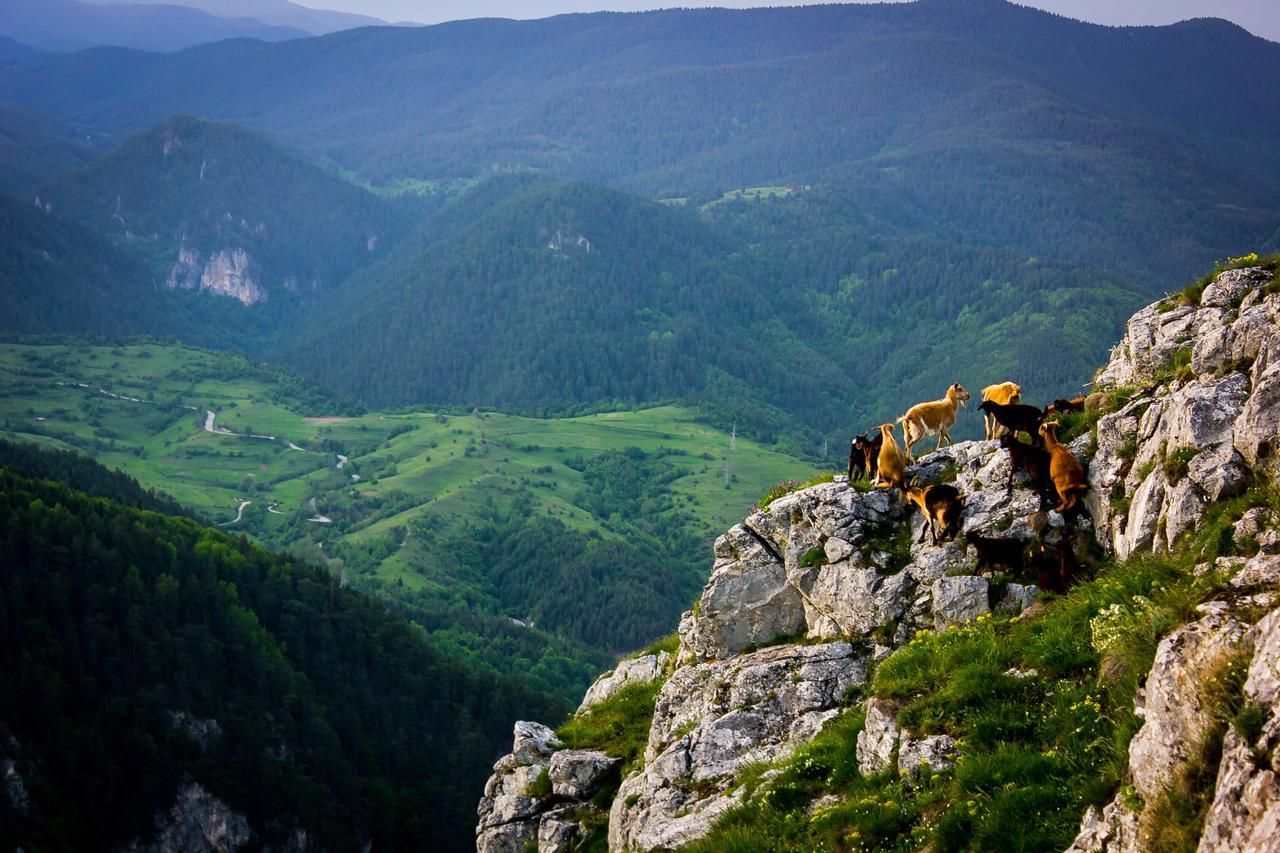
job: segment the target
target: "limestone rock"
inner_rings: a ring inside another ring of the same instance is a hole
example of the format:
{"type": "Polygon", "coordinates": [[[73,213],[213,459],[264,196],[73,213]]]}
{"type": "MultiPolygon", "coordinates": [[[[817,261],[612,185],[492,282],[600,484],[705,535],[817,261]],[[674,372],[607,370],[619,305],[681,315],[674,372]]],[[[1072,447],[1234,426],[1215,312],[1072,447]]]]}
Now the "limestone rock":
{"type": "Polygon", "coordinates": [[[875,568],[859,568],[845,562],[799,573],[795,578],[796,587],[804,593],[804,612],[809,636],[817,638],[834,638],[854,634],[861,635],[901,618],[909,607],[915,588],[915,582],[907,572],[882,576],[875,568]]]}
{"type": "Polygon", "coordinates": [[[1065,853],[1139,853],[1138,836],[1138,815],[1116,799],[1109,803],[1100,811],[1094,806],[1089,806],[1082,821],[1080,832],[1065,853]]]}
{"type": "Polygon", "coordinates": [[[1228,614],[1214,614],[1178,628],[1160,642],[1144,689],[1143,724],[1130,743],[1129,752],[1133,784],[1142,798],[1149,800],[1170,784],[1177,768],[1185,762],[1204,734],[1210,718],[1205,709],[1202,682],[1207,673],[1227,655],[1240,648],[1246,637],[1247,627],[1228,614]]]}
{"type": "Polygon", "coordinates": [[[189,779],[180,784],[172,808],[155,817],[155,836],[148,842],[134,841],[125,849],[133,853],[161,853],[165,851],[180,850],[192,853],[232,853],[251,842],[252,834],[247,819],[211,794],[198,783],[189,779]]]}
{"type": "Polygon", "coordinates": [[[626,684],[650,682],[658,679],[665,671],[672,656],[666,651],[655,654],[651,654],[620,662],[615,669],[599,677],[588,689],[579,707],[578,712],[613,696],[626,684]]]}
{"type": "Polygon", "coordinates": [[[1234,446],[1249,467],[1262,468],[1273,472],[1277,470],[1277,426],[1280,422],[1280,364],[1259,380],[1234,425],[1234,446]]]}
{"type": "Polygon", "coordinates": [[[1203,516],[1206,504],[1194,482],[1188,478],[1184,478],[1168,490],[1165,500],[1165,528],[1164,541],[1166,550],[1173,550],[1183,533],[1193,530],[1203,516]]]}
{"type": "Polygon", "coordinates": [[[1229,307],[1239,303],[1247,291],[1256,287],[1259,279],[1256,268],[1227,270],[1217,274],[1214,278],[1203,290],[1200,301],[1201,306],[1229,307]]]}
{"type": "Polygon", "coordinates": [[[530,845],[537,842],[539,824],[535,821],[520,821],[487,828],[478,834],[476,845],[477,853],[526,853],[530,845]]]}
{"type": "Polygon", "coordinates": [[[1234,497],[1243,493],[1248,484],[1249,474],[1242,457],[1230,443],[1224,443],[1204,450],[1190,460],[1188,476],[1204,493],[1210,502],[1234,497]]]}
{"type": "Polygon", "coordinates": [[[567,799],[584,800],[593,795],[610,771],[621,763],[621,759],[611,757],[602,752],[590,750],[561,750],[552,755],[549,771],[553,794],[567,799]]]}
{"type": "Polygon", "coordinates": [[[866,722],[862,731],[858,734],[856,752],[860,772],[864,775],[874,775],[885,771],[894,766],[894,754],[898,747],[900,734],[896,721],[896,708],[884,699],[872,698],[866,701],[866,722]]]}
{"type": "Polygon", "coordinates": [[[919,779],[925,772],[936,773],[944,771],[952,766],[956,743],[949,735],[934,735],[918,738],[913,738],[905,734],[901,738],[898,760],[898,769],[900,774],[909,780],[919,779]]]}
{"type": "Polygon", "coordinates": [[[749,646],[768,642],[778,637],[796,634],[806,627],[804,608],[800,594],[788,581],[786,570],[777,552],[766,546],[766,540],[739,523],[717,541],[715,547],[716,559],[709,582],[704,589],[696,613],[688,623],[682,625],[681,644],[702,660],[723,658],[749,646]]]}
{"type": "Polygon", "coordinates": [[[1109,362],[1094,382],[1100,387],[1141,385],[1149,381],[1172,360],[1172,355],[1192,337],[1197,311],[1191,306],[1180,306],[1168,311],[1161,311],[1158,302],[1141,310],[1129,319],[1125,336],[1113,350],[1109,362]]]}
{"type": "Polygon", "coordinates": [[[989,591],[989,583],[987,579],[979,576],[942,577],[932,585],[932,604],[936,630],[942,630],[949,626],[961,624],[990,612],[989,591]]]}
{"type": "Polygon", "coordinates": [[[554,731],[540,723],[528,721],[517,721],[514,726],[514,736],[512,754],[517,765],[534,765],[545,766],[561,743],[554,731]]]}
{"type": "Polygon", "coordinates": [[[538,853],[571,853],[582,831],[580,824],[572,819],[572,808],[565,808],[545,813],[538,822],[537,847],[538,853]]]}
{"type": "Polygon", "coordinates": [[[664,685],[657,699],[642,769],[624,779],[610,815],[610,849],[671,849],[704,835],[716,817],[736,803],[740,793],[726,791],[728,778],[746,762],[775,760],[809,738],[837,709],[845,692],[866,682],[868,661],[845,641],[813,646],[776,646],[722,661],[697,663],[678,669],[664,685]]]}

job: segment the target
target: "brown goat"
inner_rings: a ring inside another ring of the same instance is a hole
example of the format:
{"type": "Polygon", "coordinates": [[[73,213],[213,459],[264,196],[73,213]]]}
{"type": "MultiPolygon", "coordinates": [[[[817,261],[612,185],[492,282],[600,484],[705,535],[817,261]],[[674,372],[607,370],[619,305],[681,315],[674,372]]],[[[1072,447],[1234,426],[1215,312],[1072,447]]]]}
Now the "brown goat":
{"type": "Polygon", "coordinates": [[[1057,440],[1055,432],[1056,423],[1050,422],[1041,425],[1039,431],[1050,457],[1050,476],[1059,497],[1059,504],[1056,508],[1058,512],[1064,513],[1074,508],[1078,500],[1089,488],[1083,467],[1073,454],[1057,440]]]}
{"type": "MultiPolygon", "coordinates": [[[[942,538],[954,538],[957,531],[959,517],[963,508],[963,499],[958,489],[948,484],[931,485],[920,489],[918,479],[905,492],[906,498],[920,509],[925,518],[932,544],[937,545],[940,531],[942,538]]],[[[925,531],[923,527],[918,541],[923,542],[925,531]]]]}
{"type": "MultiPolygon", "coordinates": [[[[980,399],[984,402],[989,401],[1004,405],[1019,404],[1021,400],[1021,386],[1008,380],[1007,382],[991,385],[982,389],[980,399]]],[[[989,440],[1000,437],[1006,429],[989,413],[984,412],[985,439],[989,440]]]]}
{"type": "Polygon", "coordinates": [[[1045,407],[1044,412],[1045,416],[1070,412],[1082,411],[1084,410],[1087,397],[1083,396],[1079,396],[1071,399],[1066,399],[1060,398],[1055,400],[1049,405],[1045,407]]]}
{"type": "Polygon", "coordinates": [[[913,444],[930,435],[938,435],[937,449],[941,449],[944,439],[949,444],[953,443],[948,430],[955,424],[958,405],[962,407],[971,396],[958,382],[952,384],[947,390],[945,398],[939,400],[916,404],[909,409],[899,422],[903,424],[906,459],[911,460],[913,444]]]}
{"type": "Polygon", "coordinates": [[[896,487],[900,490],[905,490],[905,473],[906,459],[893,434],[894,423],[887,423],[879,426],[882,442],[878,455],[876,475],[879,481],[876,485],[880,488],[896,487]]]}

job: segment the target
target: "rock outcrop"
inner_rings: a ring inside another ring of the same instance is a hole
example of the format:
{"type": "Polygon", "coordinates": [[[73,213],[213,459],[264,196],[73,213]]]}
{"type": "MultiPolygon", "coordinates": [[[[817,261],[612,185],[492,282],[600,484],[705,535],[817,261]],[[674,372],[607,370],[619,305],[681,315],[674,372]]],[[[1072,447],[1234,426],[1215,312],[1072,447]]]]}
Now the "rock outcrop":
{"type": "MultiPolygon", "coordinates": [[[[603,822],[595,802],[611,795],[607,838],[611,851],[677,849],[705,835],[717,819],[748,796],[737,778],[744,767],[781,760],[815,737],[832,718],[861,705],[866,716],[855,750],[861,774],[898,774],[907,786],[922,785],[931,774],[948,773],[964,746],[945,734],[907,731],[893,702],[863,694],[873,666],[922,631],[947,631],[998,611],[1019,614],[1038,607],[1036,587],[992,570],[1030,571],[1029,565],[981,568],[966,535],[1011,540],[1008,550],[1052,574],[1100,549],[1117,557],[1172,550],[1200,526],[1213,503],[1235,497],[1275,471],[1280,412],[1280,295],[1261,288],[1271,275],[1257,269],[1225,272],[1205,288],[1198,306],[1165,300],[1136,313],[1097,382],[1090,404],[1100,414],[1095,431],[1071,442],[1068,449],[1085,463],[1090,485],[1084,513],[1065,518],[1048,508],[1023,474],[1011,477],[1009,458],[996,442],[961,442],[919,459],[906,473],[927,482],[952,482],[965,497],[957,538],[928,543],[921,517],[907,514],[892,490],[859,491],[841,478],[784,495],[750,514],[715,541],[709,579],[694,607],[681,617],[677,653],[648,655],[621,663],[591,686],[577,713],[589,714],[634,682],[661,681],[643,752],[619,779],[617,761],[602,753],[566,749],[541,725],[518,723],[512,754],[499,759],[479,805],[478,850],[570,850],[603,822]]],[[[1237,542],[1256,542],[1259,557],[1223,559],[1202,569],[1234,577],[1229,588],[1200,605],[1197,617],[1163,636],[1135,708],[1144,723],[1128,747],[1132,792],[1085,814],[1073,851],[1135,851],[1142,847],[1144,808],[1168,790],[1207,739],[1222,737],[1209,686],[1224,665],[1250,661],[1244,692],[1258,725],[1244,731],[1229,726],[1201,848],[1207,851],[1280,849],[1280,528],[1268,507],[1247,512],[1232,528],[1237,542]]],[[[835,804],[826,796],[811,803],[811,811],[835,804]]]]}
{"type": "Polygon", "coordinates": [[[261,282],[262,276],[251,256],[243,248],[228,248],[215,252],[203,263],[199,250],[183,246],[165,281],[168,288],[196,289],[235,299],[247,306],[267,300],[268,294],[261,282]]]}
{"type": "Polygon", "coordinates": [[[248,821],[245,816],[236,812],[196,782],[188,779],[179,786],[173,806],[167,811],[156,816],[154,836],[146,842],[136,841],[125,848],[130,853],[163,853],[176,850],[189,851],[193,853],[234,853],[249,843],[253,837],[248,821]]]}

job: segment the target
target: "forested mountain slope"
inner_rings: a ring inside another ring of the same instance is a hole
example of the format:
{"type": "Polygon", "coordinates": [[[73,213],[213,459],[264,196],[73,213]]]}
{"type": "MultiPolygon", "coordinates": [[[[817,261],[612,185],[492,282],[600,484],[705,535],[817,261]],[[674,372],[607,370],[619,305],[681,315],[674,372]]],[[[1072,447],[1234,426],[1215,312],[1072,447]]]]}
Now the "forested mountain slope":
{"type": "Polygon", "coordinates": [[[248,304],[274,300],[292,305],[333,291],[351,273],[395,243],[407,227],[404,215],[394,206],[243,129],[178,115],[130,139],[110,154],[40,190],[44,199],[58,212],[92,226],[153,260],[160,280],[170,287],[201,290],[236,298],[248,304]]]}
{"type": "Polygon", "coordinates": [[[99,153],[95,144],[73,129],[34,110],[12,103],[0,103],[0,192],[27,200],[28,190],[85,164],[99,153]]]}
{"type": "Polygon", "coordinates": [[[144,842],[182,818],[219,825],[233,843],[284,844],[301,836],[321,849],[465,849],[471,845],[471,800],[459,780],[479,784],[508,732],[511,715],[534,709],[556,717],[564,707],[512,679],[489,676],[433,651],[409,623],[325,573],[190,521],[136,509],[0,467],[0,535],[5,547],[5,570],[0,575],[0,757],[11,770],[4,810],[0,812],[0,845],[30,849],[115,848],[135,839],[144,842]]]}
{"type": "Polygon", "coordinates": [[[173,297],[157,288],[152,268],[99,233],[32,204],[0,194],[0,305],[0,333],[38,333],[53,332],[102,335],[173,334],[196,323],[183,322],[184,313],[173,297]]]}
{"type": "Polygon", "coordinates": [[[1019,374],[1031,395],[1052,395],[1086,380],[1123,314],[1141,302],[1141,289],[1113,275],[996,250],[963,247],[868,224],[867,218],[828,216],[821,199],[802,191],[793,198],[718,204],[706,217],[691,209],[661,205],[598,187],[536,179],[500,179],[474,191],[475,204],[449,228],[430,223],[387,259],[364,272],[283,351],[286,360],[317,381],[371,405],[423,401],[559,412],[586,401],[611,400],[626,404],[672,398],[695,400],[718,423],[736,423],[768,438],[788,434],[812,452],[825,434],[844,441],[844,431],[917,403],[901,384],[905,377],[940,394],[954,380],[978,388],[1032,362],[1050,339],[1058,357],[1019,374]]]}

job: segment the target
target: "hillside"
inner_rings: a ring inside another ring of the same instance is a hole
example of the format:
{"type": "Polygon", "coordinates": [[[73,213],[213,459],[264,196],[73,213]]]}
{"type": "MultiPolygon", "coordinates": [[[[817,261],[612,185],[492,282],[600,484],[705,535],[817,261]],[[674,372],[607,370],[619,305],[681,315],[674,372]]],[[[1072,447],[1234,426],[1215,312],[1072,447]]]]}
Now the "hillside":
{"type": "Polygon", "coordinates": [[[276,41],[304,37],[309,34],[295,27],[267,25],[252,18],[221,18],[193,8],[170,4],[143,5],[113,4],[96,5],[75,0],[7,0],[4,16],[0,20],[0,34],[46,51],[75,51],[102,45],[156,51],[173,51],[208,42],[242,38],[276,41]]]}
{"type": "MultiPolygon", "coordinates": [[[[6,569],[0,576],[0,667],[6,688],[0,695],[0,757],[6,772],[5,810],[0,816],[0,842],[7,849],[83,849],[155,843],[157,850],[199,843],[297,845],[301,838],[324,849],[463,849],[470,845],[469,806],[456,781],[483,778],[511,711],[531,707],[554,713],[561,705],[511,679],[485,675],[431,649],[413,626],[319,570],[190,521],[132,508],[13,470],[11,455],[0,468],[0,527],[6,535],[6,569]]],[[[100,470],[92,479],[110,485],[111,477],[100,470]]]]}
{"type": "Polygon", "coordinates": [[[436,643],[496,672],[517,673],[546,691],[574,698],[615,651],[647,643],[662,632],[696,592],[700,572],[696,554],[731,517],[772,483],[807,474],[811,465],[739,437],[731,452],[731,437],[696,422],[692,411],[669,407],[549,420],[489,412],[358,411],[344,408],[289,373],[222,354],[152,343],[109,347],[68,343],[0,345],[0,431],[14,439],[78,451],[127,472],[229,532],[245,533],[276,549],[302,554],[419,623],[436,643]]]}
{"type": "Polygon", "coordinates": [[[962,503],[950,535],[927,540],[926,522],[885,491],[842,480],[777,493],[716,540],[709,580],[670,644],[641,653],[600,678],[557,731],[529,721],[516,722],[512,753],[499,760],[479,797],[478,850],[557,849],[567,841],[586,849],[723,851],[904,850],[1236,851],[1276,849],[1280,793],[1274,782],[1280,710],[1276,663],[1280,642],[1280,497],[1275,488],[1280,331],[1280,256],[1250,257],[1134,314],[1081,412],[1059,418],[1064,451],[1087,466],[1084,506],[1063,513],[1047,508],[998,442],[961,442],[919,459],[906,475],[957,489],[962,503]]]}
{"type": "MultiPolygon", "coordinates": [[[[875,190],[905,190],[915,196],[916,226],[933,237],[964,229],[976,210],[993,228],[969,233],[971,239],[1146,276],[1153,286],[1237,245],[1275,239],[1279,47],[1220,21],[1202,20],[1169,27],[1116,28],[1087,25],[995,0],[926,3],[856,4],[756,10],[678,10],[638,14],[569,15],[536,21],[477,20],[413,29],[370,28],[285,44],[224,43],[164,56],[105,50],[41,60],[0,71],[0,94],[96,132],[136,131],[179,111],[245,123],[373,179],[479,177],[496,168],[529,167],[657,197],[683,197],[754,186],[821,183],[851,173],[875,190]],[[1118,219],[1172,247],[1151,257],[1147,242],[1087,239],[1096,222],[1118,219]],[[941,176],[950,190],[928,198],[941,176]]],[[[871,198],[846,198],[858,208],[871,198]]]]}
{"type": "Polygon", "coordinates": [[[567,412],[584,402],[687,400],[723,429],[734,423],[765,440],[785,439],[806,454],[844,445],[851,433],[899,413],[916,401],[903,381],[940,392],[954,380],[979,388],[1014,371],[1024,376],[1029,393],[1044,395],[1085,382],[1126,314],[1142,302],[1142,291],[1118,276],[994,250],[963,247],[888,229],[869,230],[865,219],[832,216],[820,193],[801,191],[787,197],[719,203],[707,211],[655,203],[590,185],[523,178],[492,179],[431,220],[386,259],[353,278],[342,296],[284,345],[283,358],[318,382],[372,406],[415,402],[512,407],[526,411],[567,412]],[[1058,357],[1049,365],[1037,359],[1044,340],[1053,339],[1058,357]]]}
{"type": "Polygon", "coordinates": [[[156,286],[152,270],[138,258],[92,230],[32,204],[0,195],[0,302],[5,308],[0,314],[0,333],[69,333],[85,335],[172,334],[193,323],[184,322],[185,313],[175,300],[156,286]]]}
{"type": "Polygon", "coordinates": [[[93,143],[71,128],[37,112],[16,104],[4,103],[0,105],[0,192],[28,201],[28,191],[65,173],[81,167],[99,153],[93,143]]]}
{"type": "MultiPolygon", "coordinates": [[[[284,0],[181,0],[177,5],[195,8],[212,15],[224,18],[253,18],[265,24],[296,28],[312,35],[320,35],[356,27],[386,25],[384,21],[369,16],[309,7],[284,0]]],[[[150,0],[114,0],[118,3],[138,4],[150,2],[150,0]]],[[[113,0],[87,0],[93,4],[110,4],[113,0]]]]}
{"type": "Polygon", "coordinates": [[[150,259],[165,286],[233,298],[247,305],[275,301],[291,308],[334,291],[346,277],[394,244],[406,229],[405,216],[390,204],[240,128],[178,115],[132,138],[108,155],[39,190],[55,211],[78,220],[114,237],[134,252],[150,259]]]}

